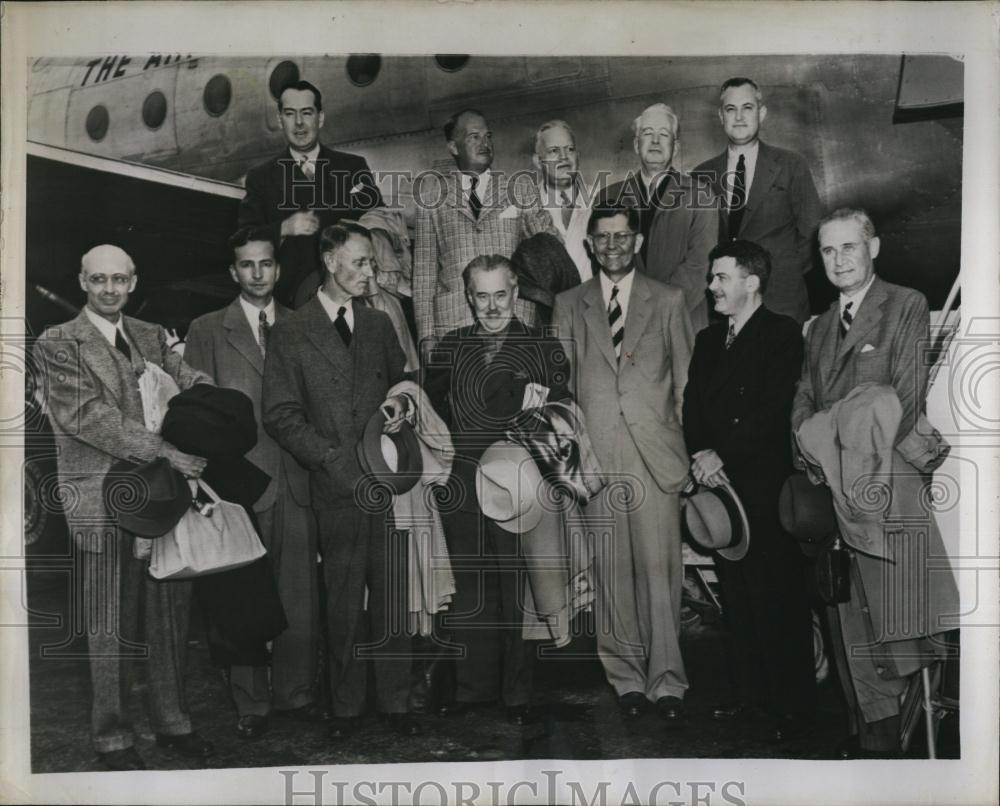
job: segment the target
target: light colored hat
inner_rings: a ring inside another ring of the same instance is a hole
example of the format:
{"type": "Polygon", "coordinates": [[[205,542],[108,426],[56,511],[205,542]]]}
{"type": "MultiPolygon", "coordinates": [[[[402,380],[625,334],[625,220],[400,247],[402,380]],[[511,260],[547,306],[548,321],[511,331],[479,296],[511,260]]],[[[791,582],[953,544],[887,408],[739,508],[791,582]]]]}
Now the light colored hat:
{"type": "Polygon", "coordinates": [[[537,466],[525,448],[512,442],[501,441],[493,444],[483,453],[476,470],[476,493],[482,512],[506,531],[519,534],[529,531],[537,526],[543,515],[543,505],[540,499],[543,481],[537,466]]]}
{"type": "Polygon", "coordinates": [[[717,488],[704,488],[687,499],[682,525],[685,536],[703,548],[715,551],[722,557],[731,561],[738,561],[745,557],[749,547],[750,527],[746,513],[738,496],[729,484],[724,483],[717,488]]]}

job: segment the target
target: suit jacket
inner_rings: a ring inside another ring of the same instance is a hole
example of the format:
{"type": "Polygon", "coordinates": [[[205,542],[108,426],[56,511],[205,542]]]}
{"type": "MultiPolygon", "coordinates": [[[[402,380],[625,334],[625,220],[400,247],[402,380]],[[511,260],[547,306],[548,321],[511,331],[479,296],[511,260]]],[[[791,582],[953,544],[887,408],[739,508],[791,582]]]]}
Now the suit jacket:
{"type": "Polygon", "coordinates": [[[617,433],[623,422],[652,476],[664,493],[679,493],[688,474],[689,463],[681,427],[682,401],[687,379],[693,335],[682,292],[637,273],[634,278],[625,325],[620,364],[616,363],[599,276],[557,296],[553,319],[570,361],[570,371],[575,382],[572,390],[586,417],[586,426],[601,466],[608,472],[621,471],[611,459],[617,433]]]}
{"type": "Polygon", "coordinates": [[[275,296],[283,305],[292,305],[297,288],[304,278],[319,268],[319,233],[312,236],[296,236],[280,239],[281,223],[293,213],[303,209],[315,211],[320,221],[320,230],[344,218],[356,220],[367,210],[384,204],[366,160],[358,155],[337,151],[321,146],[316,162],[317,170],[313,181],[307,178],[286,148],[273,158],[249,171],[245,179],[246,194],[239,208],[238,227],[251,227],[255,237],[272,240],[278,247],[278,258],[281,268],[281,276],[275,288],[275,296]]]}
{"type": "MultiPolygon", "coordinates": [[[[256,511],[263,512],[272,507],[279,492],[289,491],[296,502],[302,505],[309,505],[308,472],[270,436],[263,427],[261,402],[264,366],[264,358],[242,308],[239,297],[228,306],[200,317],[192,322],[185,343],[185,359],[189,365],[210,374],[219,386],[237,389],[252,400],[257,429],[257,443],[245,457],[271,477],[268,487],[254,505],[256,511]],[[278,483],[282,475],[287,481],[287,487],[278,483]]],[[[282,321],[292,312],[276,302],[275,321],[282,321]]]]}
{"type": "Polygon", "coordinates": [[[502,345],[488,366],[484,357],[490,338],[477,335],[475,324],[448,333],[437,345],[425,370],[423,384],[431,403],[451,431],[455,452],[452,475],[465,491],[459,506],[468,511],[478,510],[474,483],[475,469],[482,454],[494,442],[506,439],[505,433],[521,411],[526,386],[532,382],[549,388],[548,402],[568,397],[569,366],[559,341],[525,325],[515,318],[510,323],[502,345]]]}
{"type": "Polygon", "coordinates": [[[42,373],[49,417],[59,446],[58,473],[66,519],[77,546],[84,551],[100,553],[103,549],[103,532],[109,520],[102,491],[103,480],[113,464],[123,459],[143,464],[158,457],[165,440],[157,434],[146,430],[142,403],[137,382],[146,361],[157,365],[173,377],[182,391],[197,383],[212,383],[211,377],[190,367],[168,345],[163,327],[124,316],[124,328],[132,345],[132,363],[104,338],[83,310],[74,320],[46,330],[35,344],[34,355],[42,373]]]}
{"type": "MultiPolygon", "coordinates": [[[[772,271],[763,302],[774,312],[790,316],[801,324],[809,318],[810,312],[808,296],[803,276],[811,267],[816,229],[823,210],[809,167],[802,155],[760,142],[754,177],[737,237],[754,242],[768,250],[772,259],[772,271]]],[[[691,174],[697,179],[703,178],[710,182],[721,202],[718,241],[729,239],[728,187],[725,178],[727,167],[727,150],[700,165],[691,174]]]]}
{"type": "MultiPolygon", "coordinates": [[[[510,258],[520,241],[531,233],[528,221],[546,215],[540,206],[538,189],[531,177],[523,173],[509,176],[493,172],[478,219],[473,217],[461,188],[459,174],[454,172],[436,183],[426,183],[418,209],[416,224],[413,281],[413,301],[419,341],[430,338],[439,339],[450,330],[475,323],[465,295],[462,272],[471,260],[480,255],[499,254],[510,258]]],[[[533,325],[536,314],[534,303],[519,298],[514,313],[526,324],[533,325]]]]}
{"type": "Polygon", "coordinates": [[[383,402],[390,387],[403,379],[405,358],[388,315],[359,304],[353,305],[355,324],[349,349],[345,345],[318,298],[314,296],[300,309],[276,322],[271,332],[265,364],[262,403],[264,427],[272,437],[310,471],[310,493],[313,509],[334,509],[354,506],[355,486],[363,475],[354,452],[369,419],[383,402]]]}
{"type": "Polygon", "coordinates": [[[896,444],[912,431],[918,417],[925,409],[928,375],[920,350],[920,342],[929,339],[929,313],[926,299],[917,291],[885,282],[876,276],[859,308],[846,338],[840,336],[839,300],[813,322],[807,335],[805,359],[792,410],[792,429],[796,431],[802,422],[816,412],[827,409],[861,383],[871,382],[890,385],[895,388],[903,409],[896,444]]]}
{"type": "MultiPolygon", "coordinates": [[[[790,416],[793,398],[803,359],[803,339],[796,321],[760,306],[746,322],[729,349],[724,348],[729,321],[714,323],[697,334],[684,397],[683,416],[684,435],[689,454],[711,448],[721,457],[725,471],[745,507],[751,526],[751,551],[762,542],[772,544],[782,532],[778,516],[778,499],[783,483],[792,470],[790,416]]],[[[798,550],[789,538],[785,538],[785,547],[798,550]]]]}

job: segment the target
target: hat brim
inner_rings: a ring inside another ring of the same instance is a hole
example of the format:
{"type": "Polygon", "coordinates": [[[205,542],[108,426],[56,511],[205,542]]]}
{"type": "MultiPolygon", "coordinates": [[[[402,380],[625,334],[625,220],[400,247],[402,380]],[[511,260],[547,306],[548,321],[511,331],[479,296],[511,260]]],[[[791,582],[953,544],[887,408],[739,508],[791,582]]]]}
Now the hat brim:
{"type": "Polygon", "coordinates": [[[724,483],[716,488],[704,488],[687,499],[682,520],[682,530],[686,538],[700,550],[718,553],[722,558],[732,561],[742,560],[749,550],[750,532],[749,520],[738,496],[729,484],[724,483]],[[718,545],[719,541],[715,539],[712,521],[717,521],[718,517],[725,517],[732,536],[728,545],[718,545]]]}
{"type": "Polygon", "coordinates": [[[484,452],[476,469],[475,483],[477,500],[481,511],[502,529],[511,533],[522,534],[535,528],[541,520],[543,513],[543,505],[539,497],[542,481],[537,465],[527,450],[518,444],[502,441],[493,444],[484,452]],[[506,500],[511,502],[510,508],[502,509],[489,494],[491,489],[499,490],[506,500]],[[490,472],[495,463],[499,472],[490,472]],[[519,506],[514,507],[515,494],[519,506]]]}
{"type": "Polygon", "coordinates": [[[356,447],[359,463],[364,471],[389,487],[395,495],[402,495],[413,489],[423,474],[423,463],[418,439],[412,427],[408,422],[404,422],[399,430],[390,434],[383,434],[383,428],[387,418],[380,406],[368,420],[363,436],[356,447]],[[382,436],[387,436],[392,440],[397,452],[398,464],[396,469],[389,468],[382,450],[382,436]]]}
{"type": "Polygon", "coordinates": [[[102,494],[108,514],[116,517],[120,528],[134,535],[151,539],[163,537],[174,528],[191,505],[192,499],[191,490],[183,474],[171,467],[165,458],[159,458],[151,462],[140,464],[123,460],[116,463],[109,469],[104,481],[102,494]],[[140,509],[119,511],[115,506],[116,495],[113,489],[114,485],[130,475],[140,478],[151,472],[168,474],[171,479],[169,498],[146,501],[140,509]]]}

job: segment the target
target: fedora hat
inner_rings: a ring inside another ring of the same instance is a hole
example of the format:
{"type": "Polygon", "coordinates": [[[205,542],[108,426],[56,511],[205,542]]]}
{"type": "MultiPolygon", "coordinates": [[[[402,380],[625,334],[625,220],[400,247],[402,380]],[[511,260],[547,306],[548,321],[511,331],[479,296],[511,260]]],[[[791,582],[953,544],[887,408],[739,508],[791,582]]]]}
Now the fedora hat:
{"type": "Polygon", "coordinates": [[[814,485],[804,472],[796,472],[786,479],[779,496],[779,516],[782,527],[800,542],[811,544],[820,544],[839,529],[829,487],[824,484],[814,485]]]}
{"type": "Polygon", "coordinates": [[[102,493],[105,506],[109,513],[117,516],[119,525],[124,529],[136,535],[147,538],[161,537],[173,528],[179,521],[192,502],[192,493],[187,481],[182,474],[171,466],[166,458],[160,457],[150,462],[138,464],[125,460],[115,463],[105,476],[102,493]]]}
{"type": "Polygon", "coordinates": [[[715,551],[726,560],[735,561],[743,559],[748,551],[750,538],[750,528],[746,513],[738,496],[727,482],[718,487],[702,489],[687,498],[682,526],[685,536],[692,542],[705,549],[715,551]]]}
{"type": "Polygon", "coordinates": [[[525,448],[513,442],[501,441],[493,444],[483,453],[476,469],[476,492],[481,511],[506,531],[519,534],[529,531],[537,526],[543,515],[543,507],[539,497],[543,481],[537,465],[525,448]]]}
{"type": "Polygon", "coordinates": [[[423,472],[423,464],[418,439],[410,423],[404,422],[399,430],[388,435],[382,432],[387,417],[380,406],[368,420],[362,438],[357,445],[357,455],[359,463],[364,471],[390,487],[394,494],[399,495],[409,492],[418,482],[423,472]]]}

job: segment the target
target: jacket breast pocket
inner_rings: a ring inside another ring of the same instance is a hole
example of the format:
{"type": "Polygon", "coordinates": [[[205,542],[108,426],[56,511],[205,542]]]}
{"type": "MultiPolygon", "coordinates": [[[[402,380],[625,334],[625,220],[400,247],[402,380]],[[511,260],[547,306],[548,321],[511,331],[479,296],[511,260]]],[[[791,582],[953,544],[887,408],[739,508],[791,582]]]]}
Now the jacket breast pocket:
{"type": "Polygon", "coordinates": [[[877,348],[866,352],[859,352],[855,360],[855,385],[871,382],[884,383],[889,379],[889,369],[884,350],[877,348]]]}
{"type": "Polygon", "coordinates": [[[622,357],[636,365],[647,379],[656,382],[661,381],[665,375],[668,363],[664,342],[664,335],[661,329],[651,333],[643,334],[632,351],[622,357]]]}

